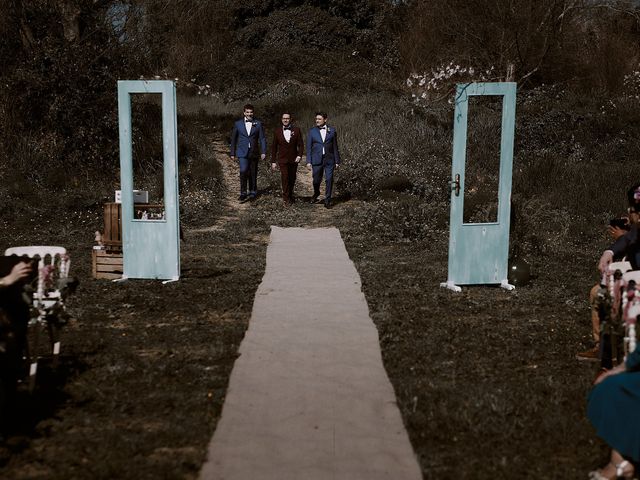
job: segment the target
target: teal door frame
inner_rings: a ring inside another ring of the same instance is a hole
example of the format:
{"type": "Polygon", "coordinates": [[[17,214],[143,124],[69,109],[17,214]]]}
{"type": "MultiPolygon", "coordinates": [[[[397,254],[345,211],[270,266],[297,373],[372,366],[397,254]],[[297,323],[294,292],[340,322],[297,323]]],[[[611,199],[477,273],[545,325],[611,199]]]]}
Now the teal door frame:
{"type": "Polygon", "coordinates": [[[510,289],[515,288],[507,282],[513,158],[515,123],[516,95],[517,84],[512,82],[474,83],[457,85],[455,101],[451,192],[450,232],[447,282],[440,285],[455,291],[461,291],[460,285],[487,284],[500,284],[503,288],[510,289]],[[464,208],[465,174],[467,139],[467,126],[469,97],[482,95],[503,96],[502,110],[497,222],[487,223],[464,223],[463,216],[464,208]]]}
{"type": "Polygon", "coordinates": [[[179,210],[176,96],[174,81],[161,80],[136,80],[134,81],[118,81],[118,101],[121,183],[123,257],[123,279],[132,278],[178,280],[180,275],[179,210]],[[162,132],[163,152],[164,218],[159,220],[147,219],[134,219],[131,108],[131,94],[162,94],[162,132]]]}

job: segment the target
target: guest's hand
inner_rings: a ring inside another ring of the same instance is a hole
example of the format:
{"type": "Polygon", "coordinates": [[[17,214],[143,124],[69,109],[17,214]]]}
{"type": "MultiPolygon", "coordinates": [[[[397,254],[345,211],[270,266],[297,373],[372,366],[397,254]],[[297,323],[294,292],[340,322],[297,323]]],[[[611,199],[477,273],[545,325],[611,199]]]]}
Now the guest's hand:
{"type": "Polygon", "coordinates": [[[266,158],[266,154],[261,154],[261,160],[264,160],[266,158]]]}
{"type": "Polygon", "coordinates": [[[608,226],[607,230],[610,236],[615,240],[622,236],[629,231],[626,230],[618,227],[610,226],[612,225],[608,226]]]}
{"type": "Polygon", "coordinates": [[[271,164],[271,170],[275,172],[276,170],[277,164],[273,162],[271,164]]]}
{"type": "Polygon", "coordinates": [[[295,160],[295,163],[299,163],[301,161],[301,157],[299,156],[297,156],[295,160]]]}
{"type": "Polygon", "coordinates": [[[230,157],[232,161],[235,161],[236,159],[236,157],[232,155],[230,157]]]}
{"type": "Polygon", "coordinates": [[[626,371],[626,364],[623,362],[614,368],[607,371],[598,376],[594,381],[593,384],[596,385],[602,382],[606,378],[626,371]]]}
{"type": "Polygon", "coordinates": [[[311,163],[307,163],[306,165],[309,170],[310,170],[312,166],[311,163]]]}
{"type": "Polygon", "coordinates": [[[602,255],[600,259],[598,264],[598,268],[603,275],[607,272],[609,266],[613,260],[613,252],[609,250],[606,250],[602,255]]]}
{"type": "Polygon", "coordinates": [[[9,286],[27,277],[32,270],[30,263],[20,262],[14,266],[9,274],[0,280],[0,283],[9,286]]]}

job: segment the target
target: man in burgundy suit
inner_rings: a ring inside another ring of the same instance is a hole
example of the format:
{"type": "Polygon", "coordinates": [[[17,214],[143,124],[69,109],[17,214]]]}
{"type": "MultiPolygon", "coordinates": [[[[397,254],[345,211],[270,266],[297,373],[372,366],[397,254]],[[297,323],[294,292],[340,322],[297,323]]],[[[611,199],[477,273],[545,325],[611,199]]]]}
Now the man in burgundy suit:
{"type": "Polygon", "coordinates": [[[294,202],[294,185],[296,180],[297,168],[303,154],[304,143],[302,134],[299,128],[291,125],[291,115],[288,113],[283,113],[281,119],[281,126],[275,129],[272,145],[271,165],[274,172],[279,164],[281,175],[283,200],[286,207],[290,205],[294,202]]]}

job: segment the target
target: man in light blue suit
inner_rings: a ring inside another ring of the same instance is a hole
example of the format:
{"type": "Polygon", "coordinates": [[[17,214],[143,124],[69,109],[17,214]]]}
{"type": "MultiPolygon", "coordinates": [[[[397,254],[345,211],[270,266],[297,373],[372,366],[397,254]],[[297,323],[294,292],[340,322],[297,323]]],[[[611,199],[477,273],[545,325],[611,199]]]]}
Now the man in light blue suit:
{"type": "Polygon", "coordinates": [[[307,141],[307,167],[313,169],[313,183],[314,193],[312,199],[312,203],[317,203],[320,192],[320,185],[324,174],[326,187],[324,204],[325,208],[331,208],[331,200],[334,169],[339,169],[340,161],[336,129],[326,124],[327,114],[324,112],[316,112],[315,119],[316,126],[309,131],[307,141]]]}
{"type": "Polygon", "coordinates": [[[246,104],[243,109],[243,118],[235,122],[233,128],[231,135],[230,150],[230,156],[232,160],[238,159],[240,171],[240,194],[239,201],[244,202],[247,200],[254,200],[257,195],[257,183],[258,163],[259,159],[264,160],[266,155],[266,139],[262,123],[258,120],[254,119],[254,108],[251,104],[246,104]],[[247,183],[249,192],[247,196],[247,183]]]}

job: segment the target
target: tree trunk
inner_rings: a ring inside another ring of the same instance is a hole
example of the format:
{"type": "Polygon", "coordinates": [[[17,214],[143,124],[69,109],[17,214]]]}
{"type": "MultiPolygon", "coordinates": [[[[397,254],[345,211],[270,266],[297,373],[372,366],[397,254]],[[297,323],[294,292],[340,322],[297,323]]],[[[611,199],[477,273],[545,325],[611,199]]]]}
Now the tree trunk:
{"type": "Polygon", "coordinates": [[[81,8],[72,0],[61,2],[60,10],[63,29],[65,39],[69,42],[76,42],[80,37],[80,18],[81,8]]]}
{"type": "Polygon", "coordinates": [[[29,52],[32,50],[35,40],[32,30],[28,23],[24,6],[22,0],[13,0],[10,5],[10,11],[13,10],[13,16],[17,21],[19,25],[19,30],[20,38],[24,51],[29,52]]]}

